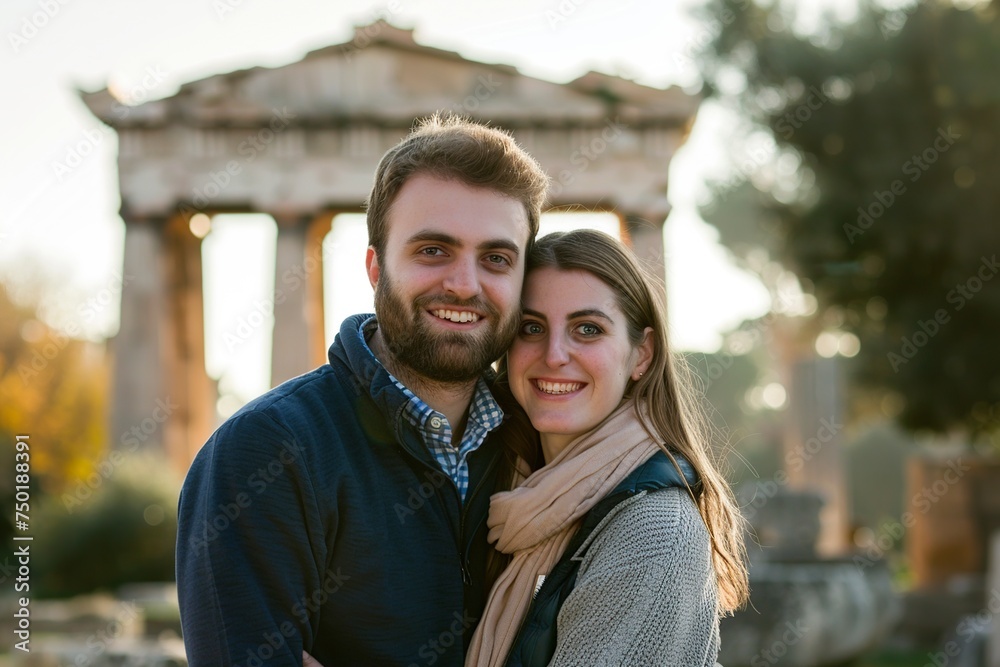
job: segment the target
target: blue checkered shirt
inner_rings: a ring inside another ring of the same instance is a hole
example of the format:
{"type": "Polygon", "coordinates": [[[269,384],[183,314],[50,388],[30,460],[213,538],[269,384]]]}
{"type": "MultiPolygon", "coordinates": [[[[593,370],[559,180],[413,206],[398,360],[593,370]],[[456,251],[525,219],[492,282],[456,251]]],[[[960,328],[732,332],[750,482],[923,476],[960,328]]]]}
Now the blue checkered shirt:
{"type": "MultiPolygon", "coordinates": [[[[466,426],[462,439],[457,448],[452,445],[453,429],[444,414],[434,410],[418,397],[390,373],[391,379],[408,400],[404,413],[407,419],[420,433],[424,443],[442,469],[455,483],[464,502],[469,484],[469,472],[467,457],[483,443],[488,433],[502,423],[504,413],[492,395],[484,379],[479,377],[473,394],[466,426]]],[[[366,335],[376,327],[376,320],[373,316],[362,323],[361,332],[365,346],[375,363],[381,364],[368,347],[366,335]]]]}

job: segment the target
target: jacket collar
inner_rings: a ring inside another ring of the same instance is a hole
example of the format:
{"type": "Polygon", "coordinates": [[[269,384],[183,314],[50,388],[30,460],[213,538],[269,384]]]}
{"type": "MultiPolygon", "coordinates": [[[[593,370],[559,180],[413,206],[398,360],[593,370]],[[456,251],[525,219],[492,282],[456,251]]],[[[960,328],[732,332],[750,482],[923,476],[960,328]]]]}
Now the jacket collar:
{"type": "Polygon", "coordinates": [[[404,421],[403,409],[408,401],[407,397],[398,389],[387,371],[371,352],[363,338],[362,325],[376,316],[369,313],[350,316],[343,321],[339,332],[329,350],[328,357],[331,365],[344,364],[349,370],[355,387],[359,394],[367,394],[375,403],[380,412],[386,416],[398,436],[404,421]]]}
{"type": "MultiPolygon", "coordinates": [[[[369,395],[381,413],[385,415],[398,439],[405,443],[403,434],[409,426],[404,412],[409,399],[398,388],[387,370],[374,356],[363,338],[362,325],[369,320],[375,318],[374,314],[367,313],[350,316],[343,321],[340,330],[328,352],[328,359],[332,366],[342,364],[348,368],[359,393],[369,395]]],[[[492,369],[487,368],[483,375],[488,387],[493,390],[495,375],[492,369]]]]}

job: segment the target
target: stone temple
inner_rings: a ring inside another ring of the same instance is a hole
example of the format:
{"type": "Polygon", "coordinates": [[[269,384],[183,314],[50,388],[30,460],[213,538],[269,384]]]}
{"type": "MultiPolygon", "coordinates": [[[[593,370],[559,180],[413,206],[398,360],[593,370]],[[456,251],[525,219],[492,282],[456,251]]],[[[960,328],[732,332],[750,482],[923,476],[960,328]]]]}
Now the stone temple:
{"type": "Polygon", "coordinates": [[[125,107],[108,89],[80,94],[93,114],[118,133],[121,215],[126,225],[124,274],[135,277],[123,287],[120,331],[113,341],[114,389],[111,434],[119,434],[142,422],[165,397],[180,405],[146,443],[163,449],[182,472],[215,427],[216,388],[205,372],[201,239],[213,213],[267,213],[278,223],[275,276],[297,275],[300,280],[282,285],[282,299],[274,299],[272,386],[325,362],[321,242],[337,214],[361,211],[379,157],[407,133],[416,119],[440,111],[452,111],[505,128],[539,161],[553,179],[549,207],[613,212],[619,217],[621,235],[659,275],[663,276],[663,223],[668,213],[667,177],[670,160],[687,137],[700,100],[676,88],[661,90],[593,72],[563,85],[530,77],[509,66],[477,62],[416,42],[412,32],[379,22],[356,29],[353,41],[311,52],[299,61],[277,68],[254,67],[186,83],[171,97],[125,107]]]}

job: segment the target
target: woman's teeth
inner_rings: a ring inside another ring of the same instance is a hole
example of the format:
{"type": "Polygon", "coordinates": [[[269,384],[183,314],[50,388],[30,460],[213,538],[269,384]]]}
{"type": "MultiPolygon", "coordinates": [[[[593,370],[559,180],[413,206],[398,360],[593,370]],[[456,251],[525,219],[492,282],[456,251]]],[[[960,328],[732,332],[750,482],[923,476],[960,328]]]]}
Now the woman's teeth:
{"type": "Polygon", "coordinates": [[[549,394],[565,394],[573,392],[581,388],[584,384],[575,382],[569,383],[559,383],[536,380],[535,385],[543,392],[549,394]]]}

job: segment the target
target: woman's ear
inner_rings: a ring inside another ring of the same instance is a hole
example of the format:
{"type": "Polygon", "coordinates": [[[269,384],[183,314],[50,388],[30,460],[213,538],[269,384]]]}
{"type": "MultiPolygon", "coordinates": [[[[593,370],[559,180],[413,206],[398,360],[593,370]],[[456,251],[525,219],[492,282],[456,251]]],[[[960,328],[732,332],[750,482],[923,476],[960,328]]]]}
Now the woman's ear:
{"type": "Polygon", "coordinates": [[[651,366],[655,349],[653,330],[651,327],[646,327],[643,333],[643,339],[636,348],[637,357],[635,366],[631,375],[632,380],[637,381],[646,371],[651,366]]]}

